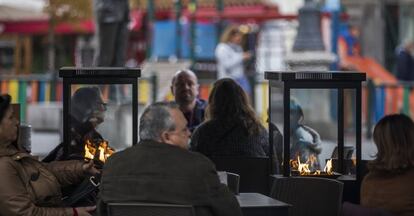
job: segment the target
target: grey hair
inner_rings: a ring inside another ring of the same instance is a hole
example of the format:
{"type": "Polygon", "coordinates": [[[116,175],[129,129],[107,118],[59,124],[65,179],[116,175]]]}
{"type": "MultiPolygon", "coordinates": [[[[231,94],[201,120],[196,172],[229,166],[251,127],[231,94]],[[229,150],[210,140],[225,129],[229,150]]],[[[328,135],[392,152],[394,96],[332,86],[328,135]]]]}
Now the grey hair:
{"type": "Polygon", "coordinates": [[[166,131],[170,131],[175,130],[176,126],[174,120],[171,115],[170,111],[173,109],[179,109],[179,106],[174,102],[157,102],[152,104],[146,108],[141,116],[139,126],[139,132],[140,140],[152,140],[159,141],[161,138],[161,134],[166,131]]]}

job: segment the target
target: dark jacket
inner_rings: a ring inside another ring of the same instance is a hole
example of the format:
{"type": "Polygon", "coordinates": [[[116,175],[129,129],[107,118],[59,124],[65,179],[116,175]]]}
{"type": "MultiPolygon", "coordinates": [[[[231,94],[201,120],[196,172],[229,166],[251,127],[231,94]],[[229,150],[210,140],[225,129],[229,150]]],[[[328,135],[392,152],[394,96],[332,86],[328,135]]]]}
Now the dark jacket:
{"type": "Polygon", "coordinates": [[[101,23],[127,22],[129,21],[129,4],[128,0],[94,0],[93,3],[97,21],[101,23]]]}
{"type": "Polygon", "coordinates": [[[380,208],[388,211],[394,215],[399,216],[410,216],[414,215],[414,187],[412,187],[412,183],[414,180],[414,169],[413,168],[402,174],[390,174],[369,172],[364,178],[361,187],[361,205],[367,207],[380,208]]]}
{"type": "Polygon", "coordinates": [[[5,147],[0,146],[0,174],[1,178],[0,189],[0,216],[13,216],[17,215],[22,216],[42,215],[43,216],[72,216],[73,212],[72,208],[66,208],[62,207],[62,200],[61,187],[78,182],[83,178],[84,174],[82,168],[83,162],[75,161],[56,162],[47,164],[39,162],[27,153],[20,152],[12,146],[5,147]]]}
{"type": "Polygon", "coordinates": [[[99,215],[107,215],[105,208],[105,203],[112,202],[125,202],[129,201],[144,202],[153,202],[177,204],[189,204],[195,206],[197,216],[207,215],[224,216],[234,216],[241,215],[241,211],[238,203],[236,199],[226,186],[220,183],[216,171],[212,162],[208,159],[200,154],[191,152],[171,145],[150,141],[141,141],[140,143],[121,152],[116,153],[110,157],[104,167],[101,185],[101,200],[98,206],[99,215]]]}
{"type": "Polygon", "coordinates": [[[405,50],[401,50],[398,55],[397,62],[397,77],[399,80],[408,81],[413,81],[414,79],[414,60],[410,53],[409,52],[405,50]]]}
{"type": "Polygon", "coordinates": [[[183,113],[187,121],[187,127],[189,128],[190,132],[192,132],[204,121],[205,111],[207,104],[208,103],[204,100],[200,99],[196,99],[196,104],[192,112],[190,113],[183,113]]]}
{"type": "Polygon", "coordinates": [[[196,129],[192,136],[190,145],[192,150],[199,152],[209,157],[212,156],[237,156],[260,157],[268,156],[269,148],[269,137],[267,132],[263,127],[261,133],[252,135],[248,135],[247,129],[239,122],[234,122],[230,125],[226,125],[219,121],[215,120],[211,120],[203,123],[196,129]]]}
{"type": "Polygon", "coordinates": [[[61,161],[68,160],[84,160],[85,151],[85,147],[86,140],[90,140],[94,143],[100,143],[105,139],[100,135],[89,121],[82,123],[76,120],[76,118],[71,117],[71,126],[70,137],[71,139],[69,144],[66,144],[68,149],[66,150],[68,151],[65,155],[64,148],[65,142],[61,143],[57,146],[50,152],[48,154],[42,161],[43,162],[61,161]]]}

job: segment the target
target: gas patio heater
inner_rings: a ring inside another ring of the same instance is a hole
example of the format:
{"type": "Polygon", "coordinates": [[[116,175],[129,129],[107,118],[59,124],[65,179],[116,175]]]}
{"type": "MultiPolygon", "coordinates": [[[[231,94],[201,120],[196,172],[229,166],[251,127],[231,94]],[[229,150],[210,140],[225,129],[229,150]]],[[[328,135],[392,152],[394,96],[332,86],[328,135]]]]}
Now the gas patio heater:
{"type": "Polygon", "coordinates": [[[293,72],[276,72],[270,71],[265,73],[265,77],[269,82],[269,144],[275,148],[275,158],[279,160],[280,167],[276,167],[272,170],[279,170],[284,177],[297,176],[304,177],[311,176],[318,177],[335,178],[345,182],[345,187],[359,188],[361,177],[361,83],[367,79],[365,73],[351,72],[317,72],[313,71],[293,72]]]}
{"type": "Polygon", "coordinates": [[[140,76],[140,69],[113,68],[79,68],[65,67],[59,70],[59,77],[63,78],[63,125],[64,145],[63,152],[66,157],[79,157],[81,154],[85,160],[94,160],[95,164],[102,165],[113,152],[124,149],[137,143],[138,138],[137,134],[138,120],[138,79],[140,76]]]}

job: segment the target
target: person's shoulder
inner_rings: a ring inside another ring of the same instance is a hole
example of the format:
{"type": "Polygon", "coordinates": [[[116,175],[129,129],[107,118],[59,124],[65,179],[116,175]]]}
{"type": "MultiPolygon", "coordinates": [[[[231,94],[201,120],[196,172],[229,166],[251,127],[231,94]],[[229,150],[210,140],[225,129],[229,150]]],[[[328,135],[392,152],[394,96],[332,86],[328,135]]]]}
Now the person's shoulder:
{"type": "Polygon", "coordinates": [[[198,130],[202,130],[200,129],[204,130],[208,128],[214,128],[216,124],[212,121],[210,120],[208,120],[203,122],[195,129],[198,130]]]}
{"type": "Polygon", "coordinates": [[[16,163],[16,161],[10,156],[0,156],[0,170],[9,170],[14,167],[15,167],[16,163]]]}
{"type": "Polygon", "coordinates": [[[114,162],[116,162],[126,160],[130,160],[135,157],[132,157],[130,156],[136,154],[138,148],[140,148],[139,144],[137,144],[123,150],[115,152],[109,157],[107,163],[106,161],[106,165],[108,165],[114,162]]]}
{"type": "Polygon", "coordinates": [[[198,166],[201,164],[204,165],[212,166],[213,164],[211,160],[209,158],[202,154],[198,152],[188,151],[189,155],[194,162],[195,165],[198,166]]]}
{"type": "Polygon", "coordinates": [[[222,43],[222,42],[218,44],[216,48],[216,52],[223,52],[230,49],[232,48],[228,45],[230,44],[225,43],[222,43]]]}
{"type": "Polygon", "coordinates": [[[201,109],[205,109],[207,105],[208,104],[206,100],[199,98],[197,98],[196,101],[197,107],[201,109]]]}

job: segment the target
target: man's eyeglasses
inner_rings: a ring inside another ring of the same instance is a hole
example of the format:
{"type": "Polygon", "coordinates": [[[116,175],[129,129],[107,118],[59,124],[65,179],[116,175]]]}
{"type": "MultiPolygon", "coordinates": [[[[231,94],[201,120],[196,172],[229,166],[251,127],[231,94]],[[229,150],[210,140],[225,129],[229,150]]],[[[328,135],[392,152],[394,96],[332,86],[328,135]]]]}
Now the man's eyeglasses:
{"type": "Polygon", "coordinates": [[[105,112],[107,109],[107,103],[101,102],[97,102],[97,106],[99,110],[100,109],[102,108],[105,112]]]}

